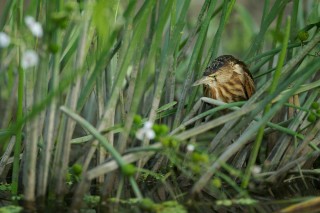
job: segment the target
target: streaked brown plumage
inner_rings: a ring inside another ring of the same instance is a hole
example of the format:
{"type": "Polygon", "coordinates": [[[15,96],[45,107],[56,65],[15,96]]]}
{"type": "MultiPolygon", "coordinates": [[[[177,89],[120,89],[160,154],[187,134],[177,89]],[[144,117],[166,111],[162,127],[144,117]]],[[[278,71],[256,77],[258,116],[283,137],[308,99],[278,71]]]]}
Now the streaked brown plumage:
{"type": "Polygon", "coordinates": [[[248,68],[245,63],[237,59],[230,55],[222,55],[217,58],[213,61],[209,67],[207,67],[202,78],[196,81],[192,86],[203,85],[204,87],[204,96],[214,99],[222,101],[228,103],[238,101],[248,100],[252,96],[255,91],[255,87],[254,83],[253,78],[248,68]]]}

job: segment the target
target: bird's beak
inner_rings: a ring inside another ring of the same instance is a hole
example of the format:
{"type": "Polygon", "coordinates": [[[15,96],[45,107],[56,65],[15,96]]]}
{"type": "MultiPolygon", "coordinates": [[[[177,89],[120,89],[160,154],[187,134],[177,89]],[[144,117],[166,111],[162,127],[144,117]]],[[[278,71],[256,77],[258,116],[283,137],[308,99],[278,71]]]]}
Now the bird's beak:
{"type": "Polygon", "coordinates": [[[196,86],[204,84],[208,84],[210,81],[210,77],[209,76],[205,76],[201,78],[193,83],[192,86],[196,86]]]}

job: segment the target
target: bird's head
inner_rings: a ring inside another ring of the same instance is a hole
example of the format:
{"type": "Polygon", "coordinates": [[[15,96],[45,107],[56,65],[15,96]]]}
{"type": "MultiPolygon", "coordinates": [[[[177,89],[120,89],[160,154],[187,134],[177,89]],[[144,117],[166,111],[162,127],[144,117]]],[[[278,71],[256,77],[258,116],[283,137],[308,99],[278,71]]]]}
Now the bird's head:
{"type": "MultiPolygon", "coordinates": [[[[230,55],[222,55],[215,59],[206,69],[203,75],[203,77],[198,80],[194,82],[192,86],[205,85],[210,86],[214,86],[218,83],[223,83],[229,80],[233,74],[233,72],[238,72],[240,75],[240,72],[246,71],[247,69],[246,65],[241,61],[237,59],[230,55]]],[[[249,75],[251,76],[250,72],[249,75]]]]}

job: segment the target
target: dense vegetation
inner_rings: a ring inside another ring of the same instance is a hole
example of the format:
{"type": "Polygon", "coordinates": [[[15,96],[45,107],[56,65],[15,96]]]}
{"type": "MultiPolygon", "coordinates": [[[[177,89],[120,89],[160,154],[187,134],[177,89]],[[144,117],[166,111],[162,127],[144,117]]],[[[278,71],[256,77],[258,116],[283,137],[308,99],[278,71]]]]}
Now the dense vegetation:
{"type": "Polygon", "coordinates": [[[19,211],[18,203],[27,209],[58,208],[69,208],[74,211],[127,212],[212,212],[216,211],[233,212],[266,212],[316,209],[319,179],[320,109],[319,105],[320,67],[320,8],[318,0],[260,0],[258,12],[233,0],[207,0],[197,9],[198,1],[182,0],[140,1],[101,0],[91,1],[63,1],[13,0],[3,2],[0,21],[0,138],[1,153],[0,170],[2,199],[7,199],[1,204],[12,211],[19,211]],[[221,54],[231,54],[248,64],[255,80],[256,93],[246,102],[223,103],[212,99],[201,97],[201,87],[192,87],[192,83],[201,76],[210,62],[221,54]]]}

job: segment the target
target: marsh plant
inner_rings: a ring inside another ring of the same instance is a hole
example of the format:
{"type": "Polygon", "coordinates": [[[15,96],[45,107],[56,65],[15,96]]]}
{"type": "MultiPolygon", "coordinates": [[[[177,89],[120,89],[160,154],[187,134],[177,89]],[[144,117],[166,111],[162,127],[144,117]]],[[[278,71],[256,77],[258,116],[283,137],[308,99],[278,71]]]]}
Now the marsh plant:
{"type": "Polygon", "coordinates": [[[159,212],[269,212],[282,209],[288,212],[300,208],[315,210],[316,198],[311,197],[318,194],[320,126],[319,88],[320,84],[320,32],[319,0],[288,0],[262,1],[208,0],[202,1],[180,0],[142,1],[99,0],[93,1],[79,0],[25,1],[0,1],[3,6],[0,11],[0,142],[1,150],[0,175],[8,205],[24,204],[24,208],[66,208],[75,212],[94,209],[98,212],[138,212],[142,211],[159,212]],[[212,60],[223,54],[233,55],[248,65],[255,83],[256,91],[248,101],[225,103],[202,96],[202,87],[192,87],[193,82],[201,77],[212,60]]]}

